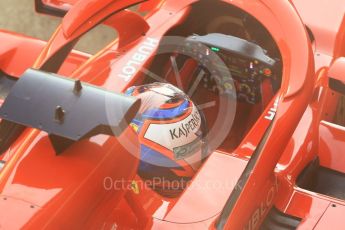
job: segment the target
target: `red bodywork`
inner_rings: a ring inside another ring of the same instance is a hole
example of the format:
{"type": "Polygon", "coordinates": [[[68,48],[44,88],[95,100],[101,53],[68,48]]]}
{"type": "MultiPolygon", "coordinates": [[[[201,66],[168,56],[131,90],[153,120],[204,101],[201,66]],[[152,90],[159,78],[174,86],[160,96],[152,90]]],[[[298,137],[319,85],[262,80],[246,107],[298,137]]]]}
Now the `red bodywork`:
{"type": "MultiPolygon", "coordinates": [[[[39,130],[28,128],[22,134],[0,158],[6,162],[0,174],[0,226],[7,229],[28,228],[59,228],[150,229],[214,229],[220,226],[226,229],[258,229],[274,205],[282,213],[301,219],[298,229],[342,229],[344,224],[345,201],[301,188],[296,182],[301,172],[317,156],[321,166],[345,174],[345,162],[343,154],[345,147],[345,128],[332,122],[341,95],[328,87],[328,77],[343,76],[340,80],[345,82],[345,32],[344,1],[299,0],[287,1],[253,0],[249,1],[235,0],[222,0],[227,4],[233,5],[251,15],[267,29],[276,43],[282,58],[282,86],[275,95],[269,96],[265,107],[236,148],[219,148],[212,153],[182,195],[177,198],[164,198],[149,189],[134,188],[143,181],[136,175],[139,159],[130,153],[120,144],[121,140],[130,139],[139,152],[139,142],[130,128],[118,138],[100,135],[78,142],[61,155],[56,156],[46,134],[39,130]],[[229,213],[224,215],[234,190],[254,155],[256,159],[229,213]],[[272,112],[276,114],[273,122],[265,118],[272,112]],[[309,37],[305,25],[313,32],[314,40],[309,37]],[[120,188],[113,182],[124,181],[120,188]]],[[[121,70],[148,38],[160,39],[173,27],[183,23],[196,0],[175,1],[171,0],[162,1],[116,0],[84,0],[79,2],[73,1],[44,1],[50,4],[65,5],[69,11],[52,37],[48,42],[5,31],[0,31],[0,70],[8,75],[18,78],[30,67],[54,72],[55,57],[66,45],[75,43],[79,37],[101,22],[118,30],[119,38],[93,56],[72,50],[57,73],[115,92],[123,92],[130,86],[144,81],[142,74],[138,70],[128,82],[119,76],[121,70]],[[139,10],[146,13],[144,17],[125,9],[141,2],[139,10]]],[[[151,60],[147,59],[141,66],[148,66],[151,60]]],[[[189,75],[188,70],[184,70],[183,75],[189,75]]]]}

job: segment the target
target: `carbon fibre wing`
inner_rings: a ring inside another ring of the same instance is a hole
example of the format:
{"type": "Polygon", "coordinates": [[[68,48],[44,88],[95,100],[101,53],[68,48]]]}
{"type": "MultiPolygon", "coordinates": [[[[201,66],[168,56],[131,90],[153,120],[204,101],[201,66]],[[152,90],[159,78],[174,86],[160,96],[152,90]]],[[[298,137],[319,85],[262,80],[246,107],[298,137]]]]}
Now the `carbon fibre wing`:
{"type": "Polygon", "coordinates": [[[36,70],[28,69],[13,87],[6,99],[0,110],[0,117],[3,119],[0,125],[0,135],[1,145],[6,145],[6,139],[8,139],[8,128],[4,129],[10,125],[15,126],[15,124],[22,127],[32,127],[47,132],[57,153],[61,153],[65,149],[71,144],[84,138],[100,134],[119,136],[128,126],[129,122],[133,119],[140,107],[140,100],[120,94],[115,93],[70,79],[53,74],[36,70]]]}

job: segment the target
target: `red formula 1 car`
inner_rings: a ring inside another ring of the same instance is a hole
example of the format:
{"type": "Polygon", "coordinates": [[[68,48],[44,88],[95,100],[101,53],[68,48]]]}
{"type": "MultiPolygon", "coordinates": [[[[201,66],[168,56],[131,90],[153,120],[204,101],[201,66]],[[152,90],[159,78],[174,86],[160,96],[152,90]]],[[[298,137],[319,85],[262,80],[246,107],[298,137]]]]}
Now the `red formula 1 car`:
{"type": "Polygon", "coordinates": [[[0,132],[0,227],[4,229],[80,229],[312,229],[344,229],[345,206],[345,1],[299,0],[282,1],[274,0],[184,0],[36,0],[36,11],[43,13],[63,17],[61,24],[48,42],[6,31],[0,30],[0,83],[1,87],[0,132]],[[77,42],[90,30],[102,23],[117,31],[118,38],[95,55],[91,56],[73,49],[77,42]]]}

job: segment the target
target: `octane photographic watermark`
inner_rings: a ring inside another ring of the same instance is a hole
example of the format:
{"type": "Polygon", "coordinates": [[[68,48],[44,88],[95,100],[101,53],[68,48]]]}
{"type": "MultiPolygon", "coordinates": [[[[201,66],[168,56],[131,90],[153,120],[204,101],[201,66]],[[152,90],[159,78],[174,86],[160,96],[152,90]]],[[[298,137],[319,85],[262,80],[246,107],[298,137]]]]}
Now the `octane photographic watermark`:
{"type": "Polygon", "coordinates": [[[229,191],[237,186],[237,181],[211,180],[205,180],[201,182],[195,181],[192,183],[184,178],[180,178],[175,180],[166,179],[163,177],[155,177],[149,180],[124,180],[126,179],[115,180],[110,177],[105,177],[103,180],[103,188],[107,191],[134,191],[135,193],[139,193],[146,190],[163,190],[178,191],[187,189],[190,190],[215,191],[213,190],[221,191],[219,190],[229,191]]]}

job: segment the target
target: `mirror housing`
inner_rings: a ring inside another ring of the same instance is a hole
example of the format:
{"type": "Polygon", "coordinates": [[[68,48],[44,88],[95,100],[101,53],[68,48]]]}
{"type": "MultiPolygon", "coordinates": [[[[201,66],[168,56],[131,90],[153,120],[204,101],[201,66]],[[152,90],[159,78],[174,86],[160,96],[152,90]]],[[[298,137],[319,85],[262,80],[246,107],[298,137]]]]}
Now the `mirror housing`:
{"type": "Polygon", "coordinates": [[[35,0],[35,8],[36,12],[53,16],[60,17],[64,17],[69,10],[78,0],[35,0]]]}
{"type": "Polygon", "coordinates": [[[337,59],[336,59],[330,67],[328,71],[328,80],[329,88],[341,94],[345,95],[345,57],[341,57],[337,59]]]}
{"type": "MultiPolygon", "coordinates": [[[[79,0],[35,0],[35,9],[37,13],[40,13],[53,16],[60,17],[64,17],[67,13],[78,1],[79,0]]],[[[161,6],[164,2],[164,0],[151,0],[142,4],[138,7],[137,11],[141,13],[152,11],[161,6]]]]}

